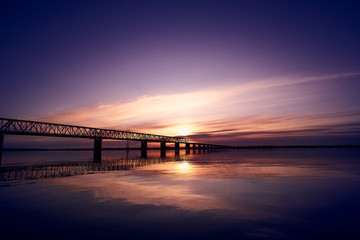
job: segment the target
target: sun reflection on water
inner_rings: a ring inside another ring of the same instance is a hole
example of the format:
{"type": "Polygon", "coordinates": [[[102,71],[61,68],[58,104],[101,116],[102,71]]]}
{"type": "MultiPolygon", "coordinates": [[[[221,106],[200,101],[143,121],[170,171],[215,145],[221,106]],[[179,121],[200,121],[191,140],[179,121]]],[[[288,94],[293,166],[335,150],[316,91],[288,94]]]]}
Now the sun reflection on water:
{"type": "Polygon", "coordinates": [[[178,164],[177,165],[177,172],[182,173],[188,173],[192,172],[192,167],[191,163],[190,163],[187,161],[183,161],[178,164]]]}

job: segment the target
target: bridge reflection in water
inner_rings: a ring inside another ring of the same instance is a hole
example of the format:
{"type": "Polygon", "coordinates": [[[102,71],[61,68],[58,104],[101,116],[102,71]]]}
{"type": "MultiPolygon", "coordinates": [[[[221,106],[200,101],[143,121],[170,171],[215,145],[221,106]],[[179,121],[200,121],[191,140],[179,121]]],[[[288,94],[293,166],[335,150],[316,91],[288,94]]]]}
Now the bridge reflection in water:
{"type": "MultiPolygon", "coordinates": [[[[182,161],[189,160],[194,153],[190,155],[188,153],[181,155],[175,155],[175,157],[169,157],[165,158],[163,157],[135,158],[115,159],[98,162],[78,162],[76,161],[34,165],[26,166],[12,166],[0,167],[0,186],[22,184],[32,182],[36,180],[54,178],[60,178],[88,174],[92,174],[98,172],[129,170],[133,168],[155,164],[161,164],[167,162],[182,161]]],[[[205,151],[209,153],[214,151],[205,151]]],[[[197,152],[201,154],[201,151],[197,152]]]]}

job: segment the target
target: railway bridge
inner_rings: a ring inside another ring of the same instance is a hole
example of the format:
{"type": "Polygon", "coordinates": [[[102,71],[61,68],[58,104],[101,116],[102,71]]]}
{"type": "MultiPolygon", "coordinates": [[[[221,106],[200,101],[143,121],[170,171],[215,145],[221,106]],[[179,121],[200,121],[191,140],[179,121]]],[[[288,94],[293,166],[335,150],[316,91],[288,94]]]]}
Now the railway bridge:
{"type": "Polygon", "coordinates": [[[135,132],[106,129],[88,127],[53,123],[5,118],[0,118],[0,165],[1,163],[1,157],[3,149],[4,135],[21,135],[44,136],[64,137],[87,138],[94,139],[94,162],[101,162],[102,139],[124,140],[139,141],[141,142],[141,156],[146,157],[148,146],[147,147],[148,142],[159,142],[162,155],[166,152],[167,147],[166,143],[174,143],[174,148],[177,153],[180,149],[180,144],[184,144],[187,150],[200,148],[198,149],[220,148],[225,146],[211,144],[197,143],[191,142],[187,138],[167,136],[135,132]]]}

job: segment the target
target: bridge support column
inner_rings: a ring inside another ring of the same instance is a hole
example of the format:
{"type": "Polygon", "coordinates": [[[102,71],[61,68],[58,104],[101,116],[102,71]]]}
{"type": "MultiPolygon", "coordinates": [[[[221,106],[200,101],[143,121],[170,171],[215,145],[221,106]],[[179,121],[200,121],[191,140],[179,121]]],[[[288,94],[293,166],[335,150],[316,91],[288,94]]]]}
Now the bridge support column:
{"type": "Polygon", "coordinates": [[[96,163],[101,162],[101,156],[102,142],[102,138],[95,138],[94,141],[94,151],[93,160],[94,164],[96,161],[96,163]]]}
{"type": "Polygon", "coordinates": [[[180,149],[180,143],[179,142],[175,142],[175,151],[179,151],[180,149]]]}
{"type": "Polygon", "coordinates": [[[190,154],[190,143],[186,143],[186,153],[187,155],[190,154]]]}
{"type": "Polygon", "coordinates": [[[4,135],[2,134],[0,134],[0,167],[1,165],[2,153],[3,149],[4,135]]]}
{"type": "Polygon", "coordinates": [[[161,158],[166,158],[166,142],[161,142],[160,146],[161,154],[161,158]]]}
{"type": "Polygon", "coordinates": [[[146,158],[147,156],[147,141],[141,141],[141,158],[146,158]]]}
{"type": "Polygon", "coordinates": [[[160,145],[161,151],[161,152],[166,151],[166,142],[161,142],[161,147],[160,145]]]}
{"type": "Polygon", "coordinates": [[[175,142],[175,156],[178,157],[179,156],[180,148],[180,143],[179,142],[175,142]]]}

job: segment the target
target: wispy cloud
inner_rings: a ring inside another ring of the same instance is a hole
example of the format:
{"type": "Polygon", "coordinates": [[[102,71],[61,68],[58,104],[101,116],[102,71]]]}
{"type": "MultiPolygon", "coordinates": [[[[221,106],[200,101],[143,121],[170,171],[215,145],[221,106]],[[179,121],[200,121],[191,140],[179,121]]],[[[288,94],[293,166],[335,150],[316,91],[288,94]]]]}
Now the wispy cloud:
{"type": "MultiPolygon", "coordinates": [[[[118,103],[114,102],[105,104],[50,114],[39,119],[48,121],[108,128],[124,129],[167,135],[191,135],[195,138],[206,138],[211,137],[219,139],[233,139],[241,137],[272,137],[278,135],[300,135],[334,133],[343,134],[353,132],[360,120],[360,111],[355,104],[340,109],[322,108],[318,107],[320,93],[329,81],[339,80],[343,81],[351,77],[360,76],[359,72],[311,77],[291,77],[261,80],[227,87],[206,89],[184,93],[142,96],[124,103],[118,103]]],[[[329,96],[332,92],[325,92],[329,96]]]]}

